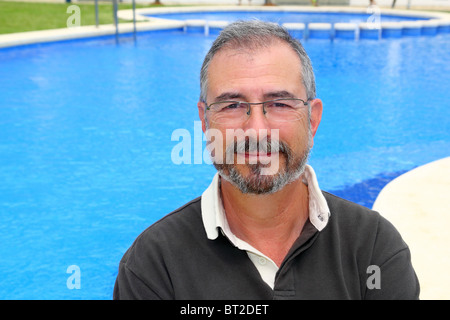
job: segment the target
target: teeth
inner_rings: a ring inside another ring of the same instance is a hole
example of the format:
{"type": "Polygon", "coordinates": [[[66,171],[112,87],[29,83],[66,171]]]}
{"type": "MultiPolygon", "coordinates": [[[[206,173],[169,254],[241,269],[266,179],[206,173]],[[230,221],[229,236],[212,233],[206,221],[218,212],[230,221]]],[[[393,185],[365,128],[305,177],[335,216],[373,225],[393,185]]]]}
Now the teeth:
{"type": "Polygon", "coordinates": [[[259,152],[261,153],[245,153],[245,155],[252,157],[262,157],[271,156],[272,154],[271,152],[263,153],[259,152]]]}

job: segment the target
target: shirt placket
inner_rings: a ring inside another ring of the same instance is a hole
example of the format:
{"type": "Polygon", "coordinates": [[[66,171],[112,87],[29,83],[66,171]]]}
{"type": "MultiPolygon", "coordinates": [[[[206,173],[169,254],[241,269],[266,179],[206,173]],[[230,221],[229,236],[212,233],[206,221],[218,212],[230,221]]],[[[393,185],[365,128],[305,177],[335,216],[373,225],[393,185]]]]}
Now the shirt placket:
{"type": "Polygon", "coordinates": [[[277,300],[290,299],[296,295],[296,279],[292,265],[295,259],[312,245],[319,234],[319,232],[308,219],[302,231],[302,232],[295,242],[282,263],[275,277],[274,290],[274,299],[277,300]]]}

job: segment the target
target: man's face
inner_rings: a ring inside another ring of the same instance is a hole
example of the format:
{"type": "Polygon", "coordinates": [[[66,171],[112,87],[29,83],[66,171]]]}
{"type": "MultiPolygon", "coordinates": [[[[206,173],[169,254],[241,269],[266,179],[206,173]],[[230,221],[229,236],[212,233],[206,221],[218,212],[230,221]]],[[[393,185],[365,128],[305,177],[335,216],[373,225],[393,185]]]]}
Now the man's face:
{"type": "MultiPolygon", "coordinates": [[[[221,153],[222,159],[226,159],[227,148],[234,151],[234,162],[213,163],[224,178],[232,182],[243,192],[262,194],[270,193],[278,190],[288,183],[294,180],[303,172],[309,151],[313,144],[313,137],[320,121],[322,106],[320,100],[316,99],[311,102],[311,116],[309,120],[307,107],[301,109],[301,115],[298,120],[286,122],[278,122],[270,120],[263,114],[262,105],[255,105],[251,107],[251,115],[244,121],[225,125],[214,122],[212,115],[205,111],[206,106],[203,102],[198,103],[200,117],[203,122],[203,132],[207,129],[218,129],[224,138],[220,146],[215,143],[214,148],[214,153],[221,153]],[[256,133],[256,135],[247,135],[245,140],[262,141],[266,140],[270,143],[275,137],[279,141],[280,147],[279,151],[257,150],[247,148],[236,151],[235,146],[244,140],[235,143],[234,139],[225,139],[230,128],[236,130],[240,129],[246,132],[256,133]],[[270,167],[277,170],[269,174],[261,174],[262,169],[270,167]],[[267,164],[269,155],[271,163],[267,164]]],[[[307,101],[307,95],[301,77],[301,61],[289,45],[278,40],[273,41],[271,45],[254,50],[223,48],[212,58],[208,72],[207,104],[227,100],[234,100],[246,102],[261,102],[281,98],[298,98],[307,101]]]]}

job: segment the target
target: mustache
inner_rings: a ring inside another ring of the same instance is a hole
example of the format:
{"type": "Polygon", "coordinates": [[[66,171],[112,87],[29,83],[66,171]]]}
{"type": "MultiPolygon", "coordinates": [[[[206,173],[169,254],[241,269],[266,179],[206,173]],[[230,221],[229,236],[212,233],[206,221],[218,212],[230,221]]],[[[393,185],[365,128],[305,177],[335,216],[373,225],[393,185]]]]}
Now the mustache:
{"type": "Polygon", "coordinates": [[[246,136],[245,139],[239,141],[235,141],[226,148],[226,154],[243,153],[255,152],[268,153],[274,153],[278,152],[285,153],[290,153],[290,149],[287,144],[280,140],[272,139],[268,137],[263,139],[258,139],[251,137],[246,136]]]}

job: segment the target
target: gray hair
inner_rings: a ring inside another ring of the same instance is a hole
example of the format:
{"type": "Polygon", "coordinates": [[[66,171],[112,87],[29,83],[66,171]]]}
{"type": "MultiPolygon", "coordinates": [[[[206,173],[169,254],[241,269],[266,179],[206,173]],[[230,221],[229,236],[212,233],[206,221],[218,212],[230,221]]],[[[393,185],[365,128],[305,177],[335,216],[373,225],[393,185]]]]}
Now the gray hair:
{"type": "Polygon", "coordinates": [[[219,50],[226,46],[233,48],[252,48],[267,47],[271,40],[275,39],[279,39],[290,45],[297,54],[301,62],[302,70],[301,69],[302,81],[306,90],[308,100],[314,99],[316,95],[315,80],[310,58],[308,56],[301,43],[290,35],[288,31],[283,27],[275,23],[265,22],[257,20],[249,21],[238,21],[230,24],[224,28],[212,45],[203,62],[200,74],[200,101],[206,102],[208,83],[208,68],[213,57],[219,50]]]}

